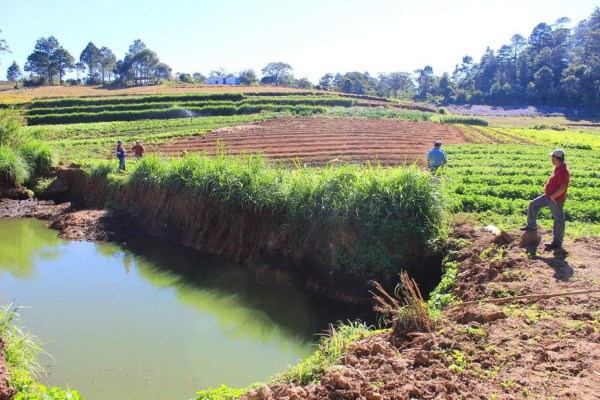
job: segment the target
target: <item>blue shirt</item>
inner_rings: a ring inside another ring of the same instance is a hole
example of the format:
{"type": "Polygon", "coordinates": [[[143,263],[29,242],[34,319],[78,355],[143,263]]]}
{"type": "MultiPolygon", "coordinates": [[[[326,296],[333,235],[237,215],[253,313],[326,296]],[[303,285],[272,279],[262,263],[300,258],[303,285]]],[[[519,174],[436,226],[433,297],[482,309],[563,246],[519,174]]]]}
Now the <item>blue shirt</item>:
{"type": "Polygon", "coordinates": [[[447,160],[446,155],[444,151],[438,148],[432,148],[428,153],[427,157],[430,162],[430,166],[434,168],[436,168],[442,166],[447,160]]]}

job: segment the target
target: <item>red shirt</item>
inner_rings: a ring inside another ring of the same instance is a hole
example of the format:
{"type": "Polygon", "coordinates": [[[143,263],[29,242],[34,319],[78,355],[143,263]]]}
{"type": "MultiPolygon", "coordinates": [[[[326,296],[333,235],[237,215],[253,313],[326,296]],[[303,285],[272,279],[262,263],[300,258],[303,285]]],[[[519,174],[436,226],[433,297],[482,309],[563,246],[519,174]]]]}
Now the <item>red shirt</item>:
{"type": "Polygon", "coordinates": [[[136,156],[143,156],[144,150],[144,149],[143,145],[139,144],[135,144],[132,149],[134,152],[136,156]]]}
{"type": "MultiPolygon", "coordinates": [[[[570,176],[569,171],[567,164],[563,162],[557,166],[555,168],[553,173],[548,180],[545,187],[545,195],[548,196],[552,195],[561,185],[568,185],[570,176]]],[[[560,202],[564,202],[566,198],[566,192],[556,198],[555,201],[560,202]]]]}

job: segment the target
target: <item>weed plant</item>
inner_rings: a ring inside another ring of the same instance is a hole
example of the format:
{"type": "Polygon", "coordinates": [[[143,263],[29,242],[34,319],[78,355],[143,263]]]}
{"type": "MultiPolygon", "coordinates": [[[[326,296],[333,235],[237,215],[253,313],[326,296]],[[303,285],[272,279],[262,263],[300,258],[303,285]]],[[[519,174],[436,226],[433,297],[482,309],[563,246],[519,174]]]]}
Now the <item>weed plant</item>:
{"type": "Polygon", "coordinates": [[[37,361],[37,356],[43,351],[37,338],[18,325],[18,310],[11,304],[0,307],[0,335],[5,341],[4,351],[9,374],[9,385],[18,391],[12,400],[81,400],[80,396],[76,391],[66,390],[57,387],[47,388],[35,380],[43,375],[44,371],[37,361]]]}

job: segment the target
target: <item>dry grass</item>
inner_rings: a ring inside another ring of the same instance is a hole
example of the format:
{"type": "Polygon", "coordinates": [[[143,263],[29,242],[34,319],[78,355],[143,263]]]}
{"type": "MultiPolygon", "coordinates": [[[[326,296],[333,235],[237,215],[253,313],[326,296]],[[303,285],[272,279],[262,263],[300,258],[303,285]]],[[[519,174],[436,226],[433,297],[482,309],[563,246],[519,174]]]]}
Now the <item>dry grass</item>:
{"type": "Polygon", "coordinates": [[[378,282],[375,283],[375,288],[379,293],[379,295],[372,292],[373,297],[376,302],[375,311],[383,315],[390,317],[393,323],[393,336],[401,337],[411,332],[430,332],[434,326],[434,322],[431,317],[427,302],[423,300],[421,293],[415,281],[409,277],[407,273],[403,271],[400,275],[400,279],[401,283],[394,296],[389,295],[378,282]]]}
{"type": "Polygon", "coordinates": [[[100,86],[48,86],[33,88],[24,88],[13,90],[12,87],[0,87],[0,103],[14,103],[30,101],[35,98],[54,97],[83,97],[106,96],[146,95],[155,94],[188,93],[194,93],[251,92],[305,92],[308,90],[269,86],[231,86],[211,85],[189,84],[165,84],[163,85],[134,87],[118,89],[107,89],[100,86]]]}

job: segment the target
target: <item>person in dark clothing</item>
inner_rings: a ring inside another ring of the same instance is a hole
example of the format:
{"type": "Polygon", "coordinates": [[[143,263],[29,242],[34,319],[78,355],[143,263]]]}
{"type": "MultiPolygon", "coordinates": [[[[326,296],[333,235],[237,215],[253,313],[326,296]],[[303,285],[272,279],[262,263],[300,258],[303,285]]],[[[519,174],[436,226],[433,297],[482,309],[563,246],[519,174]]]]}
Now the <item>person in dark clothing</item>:
{"type": "Polygon", "coordinates": [[[120,139],[117,143],[116,152],[116,157],[118,158],[119,162],[119,169],[121,170],[125,170],[125,163],[126,153],[121,140],[120,139]]]}

